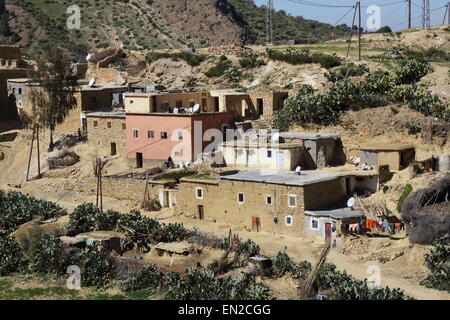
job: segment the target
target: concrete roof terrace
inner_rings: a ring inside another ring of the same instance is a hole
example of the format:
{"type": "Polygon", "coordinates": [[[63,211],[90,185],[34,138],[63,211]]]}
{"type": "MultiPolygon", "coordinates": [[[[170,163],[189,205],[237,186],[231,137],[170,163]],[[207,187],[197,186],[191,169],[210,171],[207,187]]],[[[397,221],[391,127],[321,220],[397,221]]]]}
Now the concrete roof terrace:
{"type": "Polygon", "coordinates": [[[280,137],[288,139],[294,139],[309,140],[330,139],[339,139],[342,137],[338,134],[333,134],[323,133],[325,134],[319,133],[305,133],[285,132],[280,132],[279,135],[280,137]]]}
{"type": "Polygon", "coordinates": [[[254,182],[283,185],[302,186],[331,181],[339,178],[344,175],[336,172],[312,171],[303,171],[300,176],[294,172],[280,171],[268,169],[260,169],[262,170],[242,171],[228,175],[221,175],[220,179],[227,180],[232,180],[254,182]]]}

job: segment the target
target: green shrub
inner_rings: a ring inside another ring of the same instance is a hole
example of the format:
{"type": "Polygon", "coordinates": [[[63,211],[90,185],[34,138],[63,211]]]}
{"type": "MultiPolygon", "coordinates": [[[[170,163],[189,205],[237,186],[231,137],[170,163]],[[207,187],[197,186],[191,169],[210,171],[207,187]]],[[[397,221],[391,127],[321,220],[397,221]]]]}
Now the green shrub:
{"type": "Polygon", "coordinates": [[[163,285],[164,279],[164,274],[153,264],[146,264],[142,269],[138,271],[133,273],[130,278],[125,281],[123,285],[124,292],[133,292],[142,290],[147,289],[153,290],[163,285]]]}
{"type": "Polygon", "coordinates": [[[177,223],[170,223],[168,224],[162,225],[160,233],[160,237],[156,240],[163,242],[170,242],[181,241],[185,240],[186,236],[188,235],[188,231],[184,228],[183,224],[177,223]]]}
{"type": "Polygon", "coordinates": [[[433,70],[427,62],[414,59],[413,60],[401,61],[399,65],[395,67],[393,72],[394,74],[394,81],[398,84],[410,84],[418,81],[424,76],[433,71],[433,70]]]}
{"type": "Polygon", "coordinates": [[[282,276],[288,272],[292,274],[294,278],[299,279],[306,279],[311,270],[311,265],[306,261],[300,262],[302,263],[297,263],[290,258],[285,251],[281,251],[272,259],[274,270],[277,276],[282,276]]]}
{"type": "Polygon", "coordinates": [[[307,96],[312,94],[316,91],[315,90],[311,85],[307,84],[303,84],[299,87],[297,95],[298,94],[300,96],[307,96]]]}
{"type": "Polygon", "coordinates": [[[248,239],[244,242],[239,243],[236,247],[236,251],[238,255],[244,255],[250,257],[258,255],[260,252],[260,246],[250,239],[248,239]]]}
{"type": "Polygon", "coordinates": [[[409,300],[413,298],[407,296],[401,289],[379,288],[369,288],[367,282],[354,279],[354,278],[345,272],[340,272],[336,270],[336,266],[327,262],[326,264],[322,265],[318,272],[316,280],[316,286],[320,289],[331,289],[333,292],[337,299],[346,300],[409,300]]]}
{"type": "Polygon", "coordinates": [[[266,64],[264,60],[259,58],[259,55],[254,53],[244,53],[239,60],[239,63],[242,68],[249,69],[257,68],[266,64]]]}
{"type": "Polygon", "coordinates": [[[406,185],[404,188],[403,192],[398,201],[397,206],[397,212],[401,213],[401,209],[406,198],[410,195],[413,190],[413,188],[411,184],[406,184],[406,185]]]}
{"type": "Polygon", "coordinates": [[[225,70],[224,75],[223,73],[224,78],[234,83],[239,83],[242,77],[242,73],[235,67],[233,66],[225,70]]]}
{"type": "Polygon", "coordinates": [[[30,266],[31,270],[36,272],[51,273],[64,274],[68,265],[68,259],[62,247],[62,243],[58,237],[51,235],[44,235],[39,242],[36,247],[35,254],[30,260],[30,266]]]}
{"type": "Polygon", "coordinates": [[[269,59],[274,60],[282,61],[291,64],[296,65],[303,64],[318,63],[324,68],[332,68],[341,65],[341,60],[338,56],[334,55],[329,55],[321,53],[311,53],[309,50],[305,49],[298,50],[298,49],[289,48],[285,50],[267,48],[266,53],[269,59]]]}
{"type": "Polygon", "coordinates": [[[8,233],[14,231],[19,226],[36,218],[47,219],[59,217],[67,213],[66,210],[51,202],[43,200],[39,200],[30,195],[25,195],[18,192],[10,192],[6,193],[2,192],[0,195],[0,229],[4,230],[8,233]]]}
{"type": "Polygon", "coordinates": [[[215,278],[213,271],[207,269],[202,271],[196,268],[191,268],[183,278],[172,274],[167,282],[167,290],[166,299],[173,300],[265,300],[270,299],[270,291],[268,287],[255,281],[255,276],[247,273],[240,276],[227,278],[215,278]]]}
{"type": "Polygon", "coordinates": [[[92,286],[97,287],[105,287],[110,279],[112,279],[115,275],[113,265],[108,259],[108,252],[104,249],[100,249],[96,246],[83,249],[75,258],[75,264],[80,268],[81,276],[81,285],[88,287],[92,286]]]}
{"type": "Polygon", "coordinates": [[[433,248],[430,253],[425,254],[425,262],[426,267],[430,270],[430,274],[421,282],[421,284],[434,289],[446,291],[450,292],[450,245],[449,236],[448,234],[437,239],[433,242],[433,248]]]}
{"type": "Polygon", "coordinates": [[[67,226],[68,234],[76,234],[83,233],[95,230],[97,224],[97,220],[101,213],[100,209],[91,203],[84,203],[84,204],[77,206],[74,210],[69,216],[69,222],[67,226]]]}
{"type": "Polygon", "coordinates": [[[197,66],[199,65],[207,59],[207,56],[205,55],[188,52],[184,51],[186,52],[171,53],[165,52],[151,52],[146,55],[146,60],[148,63],[152,63],[160,59],[170,59],[174,61],[184,60],[186,63],[192,66],[197,66]]]}
{"type": "Polygon", "coordinates": [[[211,78],[214,77],[220,77],[224,75],[226,71],[227,70],[232,67],[232,64],[230,60],[228,60],[225,56],[221,56],[214,66],[209,69],[205,74],[206,76],[211,78]]]}
{"type": "Polygon", "coordinates": [[[369,69],[366,64],[356,65],[354,63],[350,63],[340,68],[339,69],[339,70],[335,72],[329,72],[325,74],[325,77],[330,81],[334,83],[335,82],[346,79],[346,78],[351,77],[360,76],[364,74],[369,71],[369,69]]]}
{"type": "Polygon", "coordinates": [[[13,239],[8,236],[4,235],[0,235],[0,276],[5,276],[17,272],[22,271],[24,264],[24,257],[23,252],[19,245],[13,239]]]}

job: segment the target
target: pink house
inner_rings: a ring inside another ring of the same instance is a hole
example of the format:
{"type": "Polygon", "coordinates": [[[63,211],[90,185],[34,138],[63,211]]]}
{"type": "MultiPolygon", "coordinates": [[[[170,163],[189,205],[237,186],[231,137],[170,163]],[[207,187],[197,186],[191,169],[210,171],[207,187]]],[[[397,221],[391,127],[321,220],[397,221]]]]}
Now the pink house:
{"type": "Polygon", "coordinates": [[[211,149],[212,144],[223,141],[223,133],[226,129],[230,129],[234,118],[232,113],[226,112],[212,112],[210,113],[192,113],[186,114],[164,113],[127,113],[126,118],[127,154],[128,159],[135,159],[136,163],[136,167],[142,167],[144,162],[158,160],[167,160],[170,156],[176,164],[182,161],[195,161],[198,155],[211,149]]]}

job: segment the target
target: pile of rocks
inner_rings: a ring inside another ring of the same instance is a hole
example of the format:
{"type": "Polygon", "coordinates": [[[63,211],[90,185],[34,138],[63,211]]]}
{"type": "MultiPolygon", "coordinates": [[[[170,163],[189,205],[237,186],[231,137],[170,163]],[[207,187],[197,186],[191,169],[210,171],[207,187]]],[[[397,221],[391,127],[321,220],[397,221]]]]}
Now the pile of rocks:
{"type": "Polygon", "coordinates": [[[249,48],[233,44],[231,45],[219,46],[215,46],[209,47],[205,49],[206,53],[210,54],[211,55],[239,55],[244,52],[248,52],[252,50],[249,48]]]}

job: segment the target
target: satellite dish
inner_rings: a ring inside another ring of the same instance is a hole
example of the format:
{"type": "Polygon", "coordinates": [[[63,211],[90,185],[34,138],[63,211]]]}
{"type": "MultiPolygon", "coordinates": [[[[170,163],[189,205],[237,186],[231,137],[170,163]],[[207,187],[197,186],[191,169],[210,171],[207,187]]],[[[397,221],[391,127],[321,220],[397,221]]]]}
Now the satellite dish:
{"type": "Polygon", "coordinates": [[[280,137],[279,133],[274,133],[272,136],[272,142],[277,142],[279,141],[279,137],[280,137]]]}
{"type": "Polygon", "coordinates": [[[91,87],[93,87],[95,83],[95,78],[92,78],[89,82],[88,86],[91,87]]]}
{"type": "Polygon", "coordinates": [[[352,198],[349,198],[347,202],[347,206],[350,207],[350,208],[354,206],[355,202],[356,201],[354,197],[350,197],[352,198]]]}
{"type": "Polygon", "coordinates": [[[296,173],[300,174],[301,170],[301,166],[297,166],[295,170],[296,173]]]}
{"type": "Polygon", "coordinates": [[[193,113],[196,113],[200,111],[200,105],[199,104],[195,104],[192,110],[193,113]]]}
{"type": "Polygon", "coordinates": [[[86,61],[88,61],[92,59],[92,55],[90,52],[86,57],[86,61]]]}

